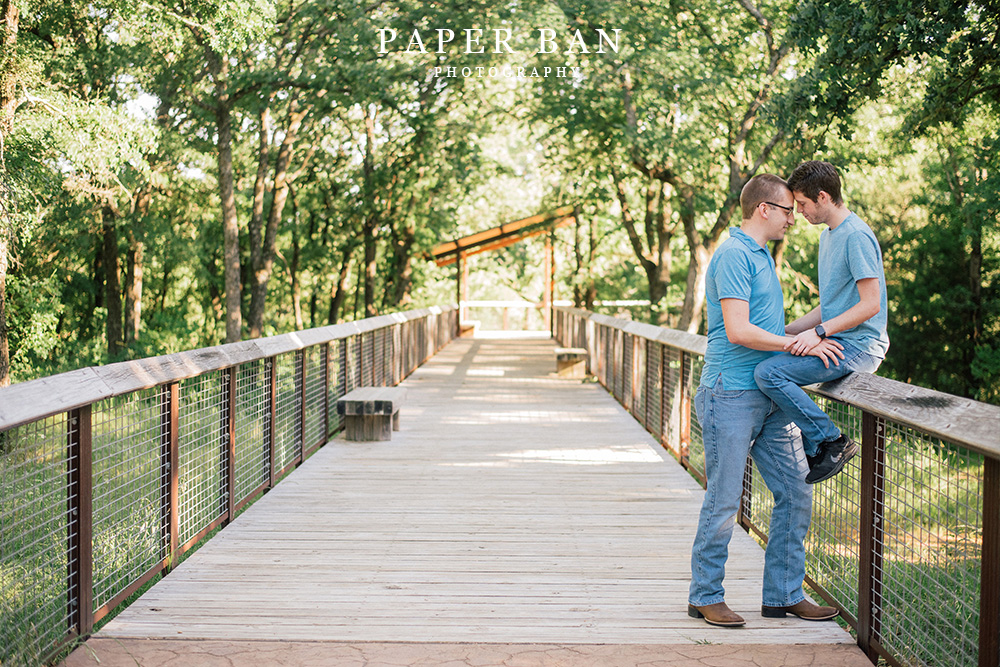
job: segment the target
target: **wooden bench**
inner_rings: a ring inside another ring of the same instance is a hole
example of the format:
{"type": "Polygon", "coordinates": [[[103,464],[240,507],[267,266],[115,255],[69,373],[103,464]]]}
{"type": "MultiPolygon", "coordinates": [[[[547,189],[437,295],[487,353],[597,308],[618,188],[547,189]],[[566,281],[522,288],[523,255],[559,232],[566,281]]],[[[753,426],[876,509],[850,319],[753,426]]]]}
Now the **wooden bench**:
{"type": "Polygon", "coordinates": [[[406,397],[406,389],[401,387],[359,387],[337,400],[337,413],[344,416],[345,438],[350,441],[378,441],[391,440],[392,430],[399,430],[399,410],[406,397]]]}
{"type": "Polygon", "coordinates": [[[558,347],[555,349],[556,355],[557,375],[561,377],[576,378],[582,378],[586,377],[588,354],[587,350],[583,348],[566,348],[558,347]]]}

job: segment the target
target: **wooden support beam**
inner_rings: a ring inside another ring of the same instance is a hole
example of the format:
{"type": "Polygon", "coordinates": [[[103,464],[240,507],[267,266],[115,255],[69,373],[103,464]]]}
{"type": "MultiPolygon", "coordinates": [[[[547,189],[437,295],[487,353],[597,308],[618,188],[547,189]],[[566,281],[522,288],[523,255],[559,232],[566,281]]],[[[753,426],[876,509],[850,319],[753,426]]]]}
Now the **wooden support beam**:
{"type": "Polygon", "coordinates": [[[480,235],[475,235],[440,245],[433,250],[431,254],[438,266],[445,266],[455,262],[459,252],[465,257],[506,247],[532,237],[547,233],[552,229],[572,224],[576,219],[571,215],[550,218],[543,223],[527,229],[521,228],[512,231],[508,226],[503,225],[495,230],[505,229],[504,231],[472,243],[467,240],[480,235]]]}

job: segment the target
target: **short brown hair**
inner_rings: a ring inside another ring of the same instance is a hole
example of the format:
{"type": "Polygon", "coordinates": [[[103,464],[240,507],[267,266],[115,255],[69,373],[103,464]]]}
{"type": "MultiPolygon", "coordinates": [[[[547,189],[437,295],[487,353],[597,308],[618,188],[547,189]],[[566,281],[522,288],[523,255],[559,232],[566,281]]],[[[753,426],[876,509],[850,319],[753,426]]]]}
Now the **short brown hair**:
{"type": "Polygon", "coordinates": [[[787,185],[794,192],[799,192],[815,203],[821,191],[827,192],[830,196],[833,203],[839,205],[843,203],[840,178],[834,166],[828,162],[822,161],[807,161],[802,163],[796,168],[788,179],[787,185]]]}
{"type": "Polygon", "coordinates": [[[741,192],[740,201],[743,219],[747,220],[752,217],[755,209],[763,202],[772,202],[791,190],[785,180],[773,174],[765,173],[756,175],[745,184],[741,192]]]}

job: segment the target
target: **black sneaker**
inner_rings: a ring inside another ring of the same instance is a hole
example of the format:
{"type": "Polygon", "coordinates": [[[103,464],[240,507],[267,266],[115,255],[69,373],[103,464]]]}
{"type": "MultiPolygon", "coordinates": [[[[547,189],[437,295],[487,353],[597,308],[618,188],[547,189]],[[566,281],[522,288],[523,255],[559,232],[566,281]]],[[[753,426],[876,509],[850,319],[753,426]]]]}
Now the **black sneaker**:
{"type": "Polygon", "coordinates": [[[860,449],[857,444],[842,434],[837,439],[821,443],[816,457],[809,461],[810,465],[810,471],[805,480],[807,484],[815,484],[833,477],[842,470],[844,466],[860,449]]]}

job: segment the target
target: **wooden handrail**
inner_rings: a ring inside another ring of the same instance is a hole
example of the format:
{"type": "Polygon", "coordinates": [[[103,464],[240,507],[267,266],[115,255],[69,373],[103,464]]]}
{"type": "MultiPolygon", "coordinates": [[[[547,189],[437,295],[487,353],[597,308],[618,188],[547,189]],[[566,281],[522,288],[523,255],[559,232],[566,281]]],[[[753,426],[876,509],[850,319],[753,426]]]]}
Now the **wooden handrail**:
{"type": "MultiPolygon", "coordinates": [[[[1000,407],[866,373],[853,373],[839,380],[808,386],[811,392],[849,404],[902,425],[908,426],[991,457],[1000,458],[1000,407]]],[[[704,355],[707,344],[707,337],[647,324],[618,319],[575,308],[556,307],[560,311],[649,340],[664,343],[690,353],[704,355]]]]}
{"type": "Polygon", "coordinates": [[[456,305],[409,311],[257,339],[95,367],[88,367],[0,388],[0,431],[5,430],[113,397],[152,387],[182,380],[210,371],[223,369],[367,332],[395,324],[456,310],[456,305]]]}

